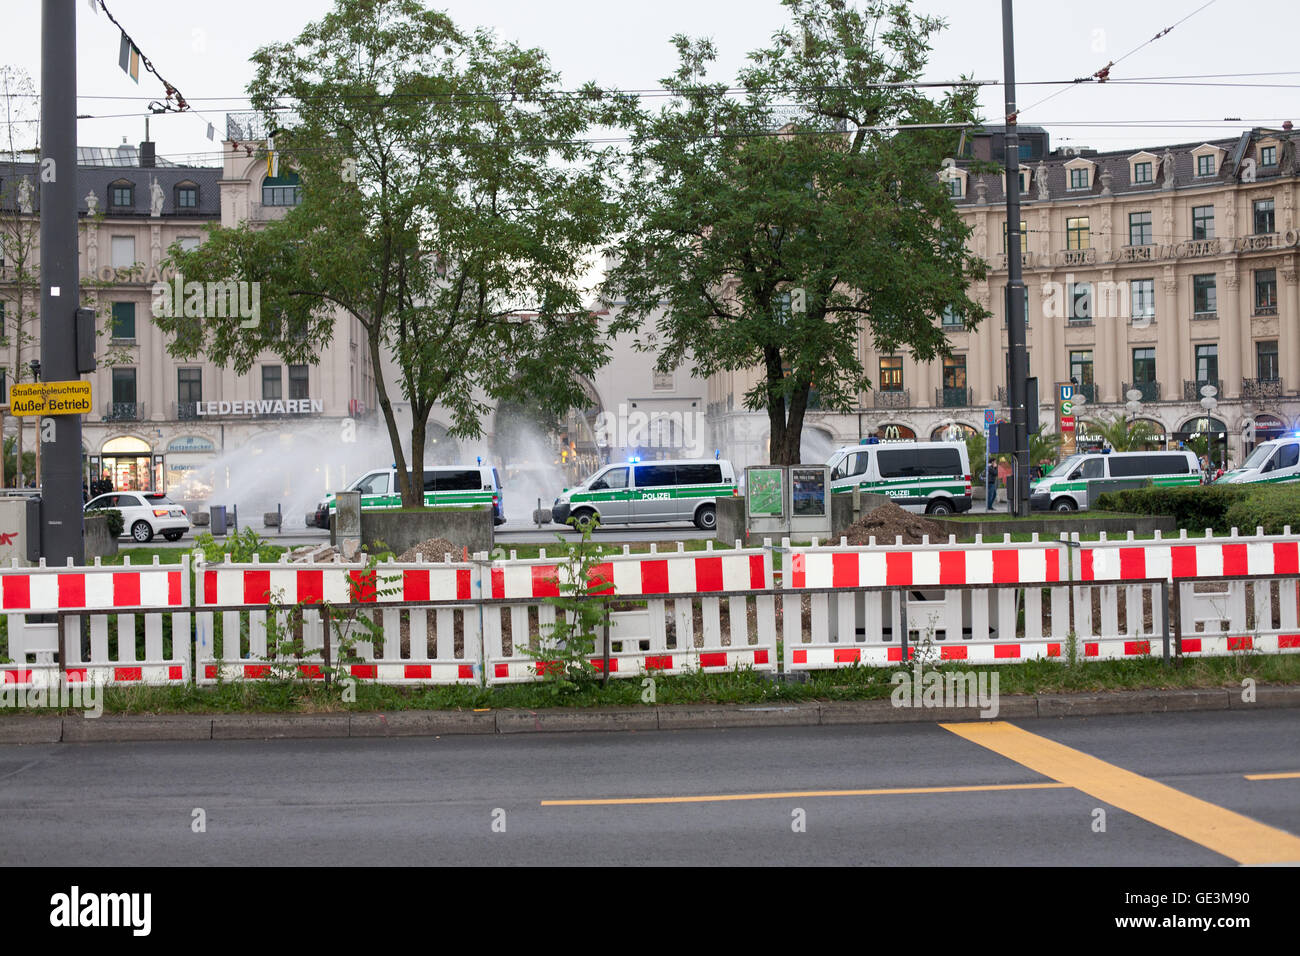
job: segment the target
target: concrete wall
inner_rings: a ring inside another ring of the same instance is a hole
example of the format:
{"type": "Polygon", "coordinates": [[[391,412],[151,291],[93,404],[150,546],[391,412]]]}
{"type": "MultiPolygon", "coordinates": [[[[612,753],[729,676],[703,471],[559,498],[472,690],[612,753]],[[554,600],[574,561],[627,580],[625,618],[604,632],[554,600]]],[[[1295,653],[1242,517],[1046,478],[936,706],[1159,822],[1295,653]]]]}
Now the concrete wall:
{"type": "Polygon", "coordinates": [[[835,540],[861,517],[891,500],[888,495],[866,492],[861,492],[858,510],[854,509],[854,495],[850,493],[832,494],[832,535],[835,540]]]}
{"type": "Polygon", "coordinates": [[[493,513],[491,507],[479,507],[419,512],[378,509],[361,511],[361,536],[363,545],[373,552],[381,545],[395,554],[399,554],[416,544],[428,539],[441,537],[469,550],[471,554],[481,551],[491,551],[494,544],[493,513]]]}
{"type": "Polygon", "coordinates": [[[111,535],[108,528],[108,517],[103,515],[86,515],[84,519],[84,555],[86,564],[91,564],[96,557],[111,557],[118,554],[118,539],[111,535]]]}
{"type": "Polygon", "coordinates": [[[1131,516],[1063,518],[1052,517],[1019,519],[959,520],[931,518],[960,539],[971,539],[977,534],[1000,537],[1007,533],[1037,533],[1043,538],[1055,538],[1062,532],[1085,534],[1104,533],[1123,536],[1131,530],[1137,535],[1149,535],[1158,530],[1165,535],[1178,535],[1177,521],[1171,516],[1131,516]]]}

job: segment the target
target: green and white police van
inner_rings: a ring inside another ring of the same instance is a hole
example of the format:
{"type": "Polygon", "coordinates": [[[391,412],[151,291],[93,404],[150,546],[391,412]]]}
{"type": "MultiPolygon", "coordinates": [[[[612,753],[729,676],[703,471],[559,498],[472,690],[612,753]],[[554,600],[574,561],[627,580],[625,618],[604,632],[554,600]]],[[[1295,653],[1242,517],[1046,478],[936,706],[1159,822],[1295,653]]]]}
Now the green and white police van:
{"type": "Polygon", "coordinates": [[[1032,510],[1067,512],[1086,509],[1094,495],[1091,490],[1092,483],[1100,480],[1150,478],[1155,487],[1202,484],[1202,473],[1197,455],[1189,451],[1145,451],[1077,454],[1066,458],[1031,487],[1030,504],[1032,510]]]}
{"type": "Polygon", "coordinates": [[[552,508],[552,520],[563,525],[572,517],[578,531],[584,530],[597,517],[601,525],[690,521],[703,531],[716,528],[716,498],[738,495],[734,471],[730,462],[723,460],[671,460],[647,462],[632,459],[626,462],[605,466],[571,489],[567,488],[556,498],[552,508]]]}
{"type": "Polygon", "coordinates": [[[972,508],[970,467],[965,442],[881,442],[868,438],[863,444],[841,447],[833,453],[827,463],[831,467],[832,489],[834,493],[851,492],[856,486],[864,491],[888,495],[901,507],[912,513],[948,514],[968,512],[972,508]]]}
{"type": "MultiPolygon", "coordinates": [[[[446,466],[426,466],[423,473],[425,506],[465,506],[490,505],[493,509],[495,525],[505,523],[503,490],[497,468],[489,466],[450,465],[446,466]]],[[[352,482],[345,490],[361,492],[362,509],[397,508],[402,504],[396,466],[368,471],[352,482]]],[[[318,506],[316,524],[329,528],[329,519],[336,511],[335,495],[331,494],[318,506]]]]}
{"type": "Polygon", "coordinates": [[[1217,480],[1215,484],[1252,483],[1286,483],[1300,480],[1300,434],[1274,440],[1259,443],[1241,466],[1226,473],[1217,480]]]}

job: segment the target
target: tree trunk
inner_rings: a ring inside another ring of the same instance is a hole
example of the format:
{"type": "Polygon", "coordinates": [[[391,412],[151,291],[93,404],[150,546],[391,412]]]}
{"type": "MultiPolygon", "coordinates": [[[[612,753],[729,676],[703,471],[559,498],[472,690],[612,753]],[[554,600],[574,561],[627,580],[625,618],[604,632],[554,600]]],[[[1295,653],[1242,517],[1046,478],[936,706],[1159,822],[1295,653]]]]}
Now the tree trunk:
{"type": "Polygon", "coordinates": [[[392,407],[383,377],[381,357],[379,353],[379,343],[377,338],[363,323],[363,328],[366,334],[368,350],[371,358],[379,404],[384,417],[394,457],[395,470],[404,506],[409,507],[417,506],[407,503],[412,500],[412,492],[406,460],[403,451],[392,407]]]}
{"type": "Polygon", "coordinates": [[[429,409],[425,408],[418,411],[412,402],[412,416],[411,439],[412,444],[411,467],[413,472],[409,500],[405,490],[403,494],[403,508],[417,508],[425,506],[424,487],[424,459],[429,409]]]}
{"type": "MultiPolygon", "coordinates": [[[[772,391],[768,409],[770,434],[769,449],[769,463],[788,465],[801,463],[801,436],[810,386],[802,385],[797,387],[790,399],[787,417],[787,406],[784,399],[774,395],[772,391]]],[[[769,388],[774,389],[776,384],[769,376],[769,388]]]]}

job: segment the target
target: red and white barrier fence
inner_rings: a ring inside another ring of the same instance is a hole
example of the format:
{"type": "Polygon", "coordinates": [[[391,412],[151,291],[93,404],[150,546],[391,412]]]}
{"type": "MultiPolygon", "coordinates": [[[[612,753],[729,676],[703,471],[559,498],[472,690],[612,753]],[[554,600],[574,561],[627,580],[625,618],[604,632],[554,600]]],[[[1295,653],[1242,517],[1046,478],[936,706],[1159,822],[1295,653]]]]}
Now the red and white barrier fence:
{"type": "Polygon", "coordinates": [[[104,684],[184,684],[191,679],[189,557],[184,555],[180,565],[161,565],[156,557],[151,565],[131,565],[128,557],[122,566],[48,567],[42,562],[30,568],[0,568],[0,602],[5,613],[9,663],[0,665],[0,675],[5,683],[55,685],[60,667],[58,620],[64,621],[63,667],[68,683],[91,681],[104,684]],[[115,612],[119,608],[157,608],[158,612],[124,613],[115,612]],[[57,616],[54,622],[32,622],[29,615],[57,616]]]}

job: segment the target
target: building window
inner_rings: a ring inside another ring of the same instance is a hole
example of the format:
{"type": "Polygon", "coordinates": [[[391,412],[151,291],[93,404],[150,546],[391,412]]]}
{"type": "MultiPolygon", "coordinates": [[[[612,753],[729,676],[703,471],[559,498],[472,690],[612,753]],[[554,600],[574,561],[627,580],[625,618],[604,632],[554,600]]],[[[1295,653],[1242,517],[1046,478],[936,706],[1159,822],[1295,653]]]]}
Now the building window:
{"type": "Polygon", "coordinates": [[[961,198],[963,194],[963,185],[961,177],[953,176],[946,180],[947,191],[950,197],[955,198],[961,198]]]}
{"type": "MultiPolygon", "coordinates": [[[[0,299],[0,340],[6,339],[7,335],[6,318],[5,312],[6,308],[6,302],[0,299]]],[[[8,396],[6,394],[3,400],[7,401],[8,396]]]]}
{"type": "Polygon", "coordinates": [[[1070,368],[1070,377],[1081,386],[1092,386],[1094,382],[1093,352],[1089,349],[1069,352],[1070,368]]]}
{"type": "Polygon", "coordinates": [[[1278,344],[1276,340],[1258,341],[1256,345],[1257,375],[1258,379],[1266,381],[1276,381],[1279,377],[1278,344]]]}
{"type": "Polygon", "coordinates": [[[289,365],[289,399],[302,400],[309,398],[309,367],[305,365],[289,365]]]}
{"type": "Polygon", "coordinates": [[[200,244],[200,237],[183,236],[178,238],[177,242],[182,250],[187,252],[192,251],[198,248],[200,244]]]}
{"type": "Polygon", "coordinates": [[[1217,313],[1217,285],[1216,276],[1212,274],[1193,276],[1193,312],[1198,315],[1212,315],[1217,313]]]}
{"type": "Polygon", "coordinates": [[[1156,381],[1155,348],[1133,348],[1133,378],[1134,384],[1152,383],[1156,381]]]}
{"type": "Polygon", "coordinates": [[[178,401],[182,403],[195,403],[202,401],[201,368],[179,368],[177,372],[178,378],[178,401]]]}
{"type": "Polygon", "coordinates": [[[128,405],[133,406],[136,402],[136,368],[112,368],[112,400],[114,405],[128,405]]]}
{"type": "Polygon", "coordinates": [[[1211,155],[1202,155],[1197,157],[1197,177],[1211,176],[1215,174],[1215,158],[1211,155]]]}
{"type": "Polygon", "coordinates": [[[132,183],[125,181],[119,181],[111,184],[109,188],[109,206],[117,210],[134,208],[134,187],[132,183]]]}
{"type": "Polygon", "coordinates": [[[945,357],[943,367],[943,387],[946,389],[965,388],[967,380],[966,375],[966,355],[961,355],[945,357]]]}
{"type": "Polygon", "coordinates": [[[941,326],[947,328],[959,328],[963,326],[964,322],[963,317],[957,313],[953,307],[950,306],[945,308],[941,320],[941,326]]]}
{"type": "Polygon", "coordinates": [[[886,356],[880,358],[879,385],[879,391],[898,392],[903,390],[903,361],[902,356],[886,356]]]}
{"type": "Polygon", "coordinates": [[[298,206],[301,201],[301,189],[299,175],[294,172],[288,172],[280,176],[264,178],[262,185],[262,206],[298,206]]]}
{"type": "Polygon", "coordinates": [[[1135,184],[1149,184],[1153,182],[1153,165],[1151,161],[1135,163],[1133,167],[1135,184]]]}
{"type": "Polygon", "coordinates": [[[1068,318],[1070,322],[1091,323],[1093,314],[1091,301],[1092,291],[1091,283],[1075,283],[1070,286],[1070,310],[1068,318]]]}
{"type": "Polygon", "coordinates": [[[675,387],[675,372],[661,372],[657,370],[652,370],[652,389],[658,391],[672,391],[675,387]]]}
{"type": "Polygon", "coordinates": [[[1254,220],[1254,234],[1270,234],[1275,231],[1274,206],[1274,199],[1256,200],[1253,204],[1254,220]]]}
{"type": "Polygon", "coordinates": [[[1214,223],[1214,209],[1212,205],[1192,207],[1192,240],[1204,240],[1213,239],[1215,234],[1214,223]]]}
{"type": "Polygon", "coordinates": [[[1081,250],[1088,249],[1090,244],[1089,229],[1089,218],[1085,217],[1067,218],[1067,250],[1081,250]]]}
{"type": "Polygon", "coordinates": [[[1277,303],[1277,282],[1275,269],[1263,269],[1254,271],[1255,299],[1255,314],[1275,314],[1277,303]]]}
{"type": "Polygon", "coordinates": [[[1129,245],[1134,246],[1144,246],[1152,243],[1152,215],[1150,211],[1129,213],[1129,245]]]}
{"type": "Polygon", "coordinates": [[[1196,382],[1206,382],[1217,383],[1218,377],[1217,354],[1217,344],[1196,345],[1195,354],[1196,382]]]}
{"type": "Polygon", "coordinates": [[[130,268],[136,264],[135,245],[135,236],[111,236],[111,251],[112,267],[117,268],[130,268]]]}
{"type": "Polygon", "coordinates": [[[1018,177],[1019,185],[1019,190],[1021,195],[1027,194],[1029,190],[1029,178],[1030,174],[1026,171],[1021,170],[1018,177]]]}
{"type": "Polygon", "coordinates": [[[1140,318],[1148,319],[1155,317],[1154,278],[1130,280],[1131,306],[1131,317],[1135,319],[1140,318]]]}
{"type": "Polygon", "coordinates": [[[112,302],[112,323],[111,338],[117,340],[134,340],[136,336],[136,315],[134,302],[112,302]]]}
{"type": "Polygon", "coordinates": [[[1263,166],[1275,166],[1277,163],[1277,146],[1265,146],[1260,148],[1260,164],[1263,166]]]}
{"type": "Polygon", "coordinates": [[[192,183],[181,183],[176,188],[175,203],[177,210],[195,210],[198,206],[198,186],[192,183]]]}
{"type": "MultiPolygon", "coordinates": [[[[1022,254],[1025,251],[1027,238],[1027,233],[1026,222],[1022,220],[1020,223],[1020,241],[1022,254]]],[[[1004,220],[1002,224],[1003,240],[1003,254],[1009,254],[1009,247],[1007,223],[1004,220]]]]}
{"type": "Polygon", "coordinates": [[[282,398],[282,382],[281,367],[277,365],[263,365],[262,370],[262,399],[267,400],[278,400],[282,398]]]}
{"type": "Polygon", "coordinates": [[[1072,190],[1085,189],[1089,186],[1087,169],[1079,168],[1069,170],[1069,188],[1072,190]]]}

